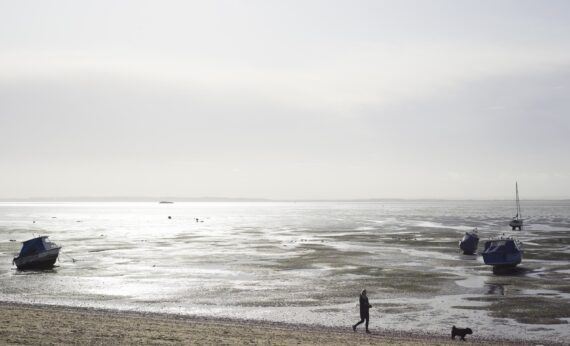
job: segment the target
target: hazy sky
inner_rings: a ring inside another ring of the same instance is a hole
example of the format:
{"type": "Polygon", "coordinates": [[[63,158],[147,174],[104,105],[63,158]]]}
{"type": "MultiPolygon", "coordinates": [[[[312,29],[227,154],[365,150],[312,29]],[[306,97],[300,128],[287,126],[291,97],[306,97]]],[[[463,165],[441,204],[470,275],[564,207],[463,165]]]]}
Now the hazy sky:
{"type": "Polygon", "coordinates": [[[515,180],[519,180],[522,198],[570,198],[570,1],[400,1],[76,1],[0,1],[0,198],[83,196],[125,196],[319,198],[513,198],[515,180]]]}

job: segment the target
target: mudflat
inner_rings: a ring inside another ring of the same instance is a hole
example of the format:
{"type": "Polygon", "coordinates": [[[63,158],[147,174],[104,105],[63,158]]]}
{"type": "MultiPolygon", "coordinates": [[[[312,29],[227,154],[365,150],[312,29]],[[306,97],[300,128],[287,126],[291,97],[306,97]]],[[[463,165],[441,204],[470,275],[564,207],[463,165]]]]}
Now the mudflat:
{"type": "Polygon", "coordinates": [[[372,305],[371,328],[446,335],[453,325],[473,328],[475,337],[534,340],[542,344],[570,340],[570,264],[568,260],[570,239],[570,201],[536,201],[525,203],[525,210],[532,218],[525,221],[524,231],[509,232],[524,243],[525,253],[521,264],[508,273],[496,273],[477,255],[462,255],[457,244],[465,232],[478,227],[482,250],[484,241],[507,231],[513,204],[509,201],[383,201],[370,203],[335,202],[197,203],[96,203],[0,202],[0,301],[186,315],[307,325],[325,325],[342,329],[357,321],[358,313],[358,294],[366,287],[372,305]],[[49,235],[51,240],[64,247],[55,268],[41,271],[18,271],[11,264],[23,241],[35,234],[49,235]]]}

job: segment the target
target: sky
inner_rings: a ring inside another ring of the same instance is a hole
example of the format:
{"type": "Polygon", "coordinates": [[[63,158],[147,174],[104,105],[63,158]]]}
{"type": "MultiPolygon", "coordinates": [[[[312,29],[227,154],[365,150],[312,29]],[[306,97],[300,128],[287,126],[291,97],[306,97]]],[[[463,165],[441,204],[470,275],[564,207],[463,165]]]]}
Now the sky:
{"type": "Polygon", "coordinates": [[[417,1],[270,1],[54,1],[0,0],[0,198],[144,196],[298,199],[419,198],[466,199],[513,199],[516,180],[523,199],[557,199],[570,197],[570,1],[481,0],[417,1]]]}

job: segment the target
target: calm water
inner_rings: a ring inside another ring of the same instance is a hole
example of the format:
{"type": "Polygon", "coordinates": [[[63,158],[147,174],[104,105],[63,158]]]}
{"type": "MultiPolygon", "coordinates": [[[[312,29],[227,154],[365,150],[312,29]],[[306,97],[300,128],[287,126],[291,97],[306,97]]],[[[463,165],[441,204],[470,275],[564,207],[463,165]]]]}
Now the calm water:
{"type": "Polygon", "coordinates": [[[148,203],[0,203],[0,300],[98,307],[329,325],[347,328],[358,319],[357,296],[362,288],[368,288],[371,304],[371,327],[448,333],[452,325],[471,327],[477,335],[500,335],[551,340],[568,340],[570,315],[570,201],[523,201],[522,205],[527,227],[523,232],[510,232],[507,223],[514,213],[514,203],[507,201],[387,201],[375,203],[183,203],[168,204],[148,203]],[[516,234],[525,243],[525,256],[519,270],[509,275],[494,275],[479,256],[464,256],[459,253],[457,244],[463,233],[476,226],[483,240],[503,232],[516,234]],[[17,272],[10,262],[23,241],[35,235],[49,235],[51,240],[63,246],[58,265],[52,272],[17,272]]]}

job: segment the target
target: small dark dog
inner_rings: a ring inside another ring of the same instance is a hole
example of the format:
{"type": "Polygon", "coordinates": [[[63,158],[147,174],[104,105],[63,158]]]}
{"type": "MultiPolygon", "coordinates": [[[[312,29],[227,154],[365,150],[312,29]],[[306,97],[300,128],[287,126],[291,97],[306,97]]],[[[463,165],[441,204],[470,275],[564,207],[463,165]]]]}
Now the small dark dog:
{"type": "Polygon", "coordinates": [[[470,334],[472,334],[472,330],[469,328],[457,328],[454,326],[452,327],[451,338],[455,340],[455,336],[459,336],[461,340],[466,341],[465,339],[465,335],[470,334]]]}

